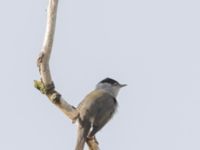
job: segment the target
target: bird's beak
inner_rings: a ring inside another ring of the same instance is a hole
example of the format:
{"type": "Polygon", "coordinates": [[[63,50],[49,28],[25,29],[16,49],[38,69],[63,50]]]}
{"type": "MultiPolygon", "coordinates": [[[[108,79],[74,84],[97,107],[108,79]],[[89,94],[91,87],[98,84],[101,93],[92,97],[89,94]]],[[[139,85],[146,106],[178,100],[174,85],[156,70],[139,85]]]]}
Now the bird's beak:
{"type": "Polygon", "coordinates": [[[120,84],[120,86],[121,88],[127,86],[127,84],[120,84]]]}

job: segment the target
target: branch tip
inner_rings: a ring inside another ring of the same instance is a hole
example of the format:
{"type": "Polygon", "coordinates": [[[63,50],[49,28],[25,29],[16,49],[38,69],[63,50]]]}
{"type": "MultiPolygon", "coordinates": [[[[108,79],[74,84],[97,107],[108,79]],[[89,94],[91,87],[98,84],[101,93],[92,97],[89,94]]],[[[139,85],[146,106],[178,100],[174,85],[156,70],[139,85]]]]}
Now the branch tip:
{"type": "Polygon", "coordinates": [[[39,90],[42,94],[46,94],[46,91],[43,83],[39,80],[34,80],[34,87],[39,90]]]}
{"type": "Polygon", "coordinates": [[[44,85],[44,83],[40,80],[34,80],[34,87],[39,90],[42,94],[46,94],[46,95],[53,92],[55,88],[53,81],[52,83],[48,85],[44,85]]]}

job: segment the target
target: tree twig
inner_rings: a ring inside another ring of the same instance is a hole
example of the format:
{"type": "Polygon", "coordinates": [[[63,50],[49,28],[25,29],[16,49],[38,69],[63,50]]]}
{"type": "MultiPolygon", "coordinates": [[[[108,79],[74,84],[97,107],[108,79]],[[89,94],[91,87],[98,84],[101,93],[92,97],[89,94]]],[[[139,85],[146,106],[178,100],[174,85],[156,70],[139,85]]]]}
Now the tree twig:
{"type": "MultiPolygon", "coordinates": [[[[33,82],[35,86],[41,93],[46,95],[52,103],[53,103],[64,112],[67,116],[67,117],[73,121],[77,119],[78,113],[77,109],[72,105],[71,105],[66,101],[62,98],[61,94],[56,91],[54,83],[52,79],[49,64],[49,62],[51,54],[54,36],[56,24],[56,18],[57,12],[58,0],[49,0],[49,3],[47,11],[47,22],[45,35],[42,48],[39,56],[37,59],[37,64],[41,78],[41,79],[33,82]]],[[[94,140],[87,140],[87,143],[90,150],[98,150],[98,143],[94,137],[94,140]]]]}

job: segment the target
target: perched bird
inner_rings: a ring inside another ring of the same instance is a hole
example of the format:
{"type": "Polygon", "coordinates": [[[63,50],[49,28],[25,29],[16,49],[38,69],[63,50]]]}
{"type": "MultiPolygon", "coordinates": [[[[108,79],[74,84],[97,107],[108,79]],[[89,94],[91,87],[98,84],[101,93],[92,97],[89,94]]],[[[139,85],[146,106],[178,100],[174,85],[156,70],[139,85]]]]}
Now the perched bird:
{"type": "Polygon", "coordinates": [[[76,148],[75,150],[82,150],[84,149],[84,145],[87,139],[88,138],[92,138],[112,117],[115,112],[116,112],[117,106],[117,102],[116,98],[120,89],[121,88],[127,85],[125,84],[121,84],[115,80],[110,78],[106,78],[98,83],[96,86],[95,90],[94,90],[87,95],[79,105],[77,108],[79,114],[77,118],[78,124],[78,134],[76,148]]]}

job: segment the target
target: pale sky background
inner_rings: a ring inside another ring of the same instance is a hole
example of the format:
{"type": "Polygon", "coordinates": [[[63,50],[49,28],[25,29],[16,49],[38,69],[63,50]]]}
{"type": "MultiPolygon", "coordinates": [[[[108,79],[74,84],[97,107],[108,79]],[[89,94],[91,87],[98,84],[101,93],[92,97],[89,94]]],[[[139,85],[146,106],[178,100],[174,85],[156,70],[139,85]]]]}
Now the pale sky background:
{"type": "MultiPolygon", "coordinates": [[[[111,77],[129,85],[119,93],[118,100],[120,105],[117,113],[111,121],[97,136],[102,150],[200,150],[200,8],[200,0],[168,0],[164,1],[154,0],[99,0],[60,0],[58,11],[57,25],[53,52],[51,60],[51,67],[53,78],[57,88],[70,103],[76,106],[87,93],[91,91],[98,82],[106,77],[111,77]]],[[[1,87],[0,124],[0,150],[73,150],[76,142],[76,128],[66,116],[33,87],[33,80],[39,78],[38,70],[36,66],[36,60],[43,42],[46,19],[47,0],[22,0],[20,1],[2,1],[0,7],[1,26],[0,31],[0,47],[1,51],[0,60],[1,73],[0,78],[1,87]]]]}

